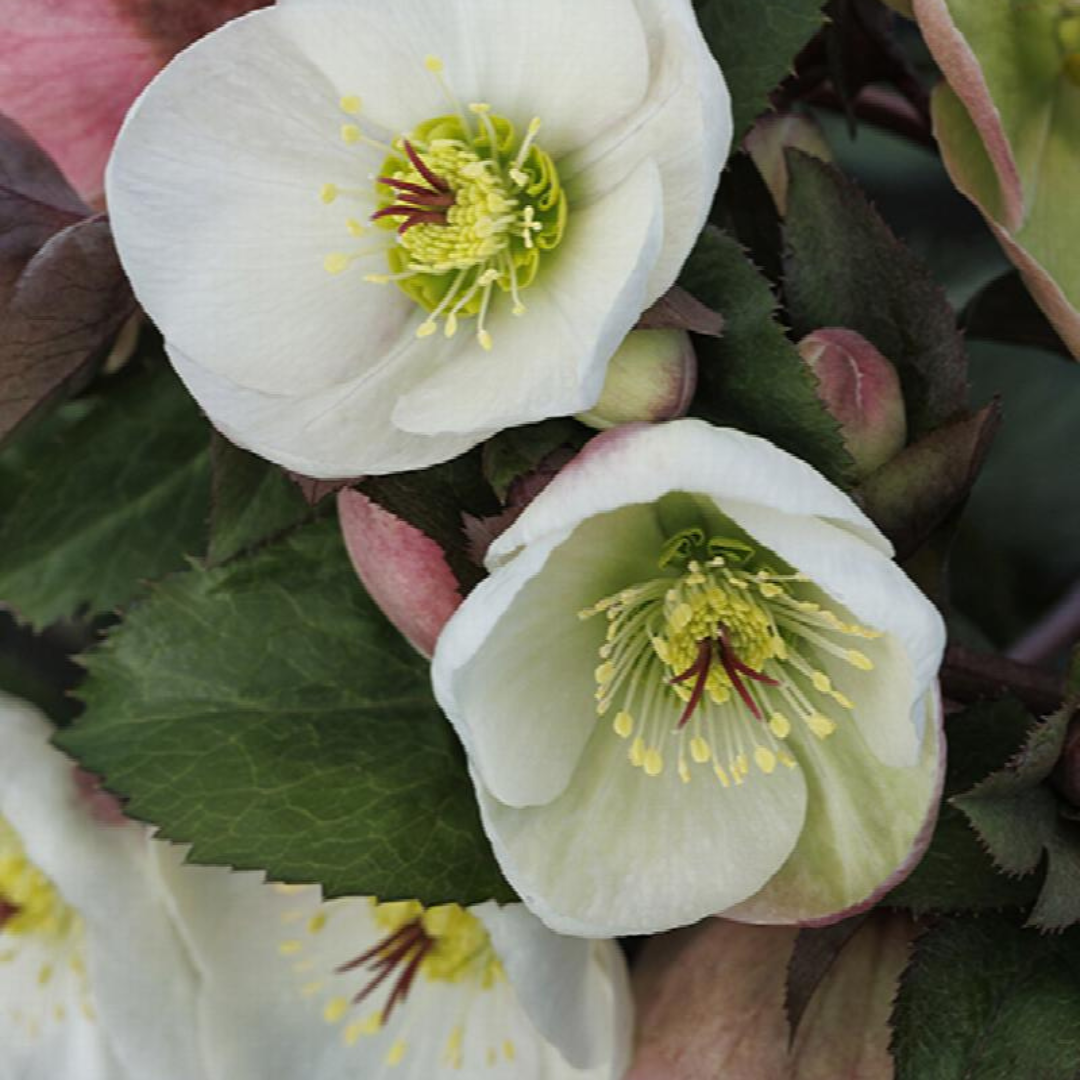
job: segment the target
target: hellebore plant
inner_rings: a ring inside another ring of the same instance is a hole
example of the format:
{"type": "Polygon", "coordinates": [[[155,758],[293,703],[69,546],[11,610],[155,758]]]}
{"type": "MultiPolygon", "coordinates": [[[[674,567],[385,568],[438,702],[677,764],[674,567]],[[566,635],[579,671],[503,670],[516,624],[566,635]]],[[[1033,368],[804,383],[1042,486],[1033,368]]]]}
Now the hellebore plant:
{"type": "Polygon", "coordinates": [[[432,666],[436,696],[466,745],[484,823],[505,874],[531,909],[554,930],[598,936],[658,931],[718,913],[752,922],[822,922],[869,904],[906,873],[926,844],[936,813],[942,771],[941,708],[935,680],[945,641],[941,617],[891,560],[891,546],[850,500],[804,463],[755,437],[686,419],[656,426],[625,426],[599,437],[549,485],[487,552],[490,576],[472,592],[441,632],[432,666]]]}
{"type": "Polygon", "coordinates": [[[132,108],[107,171],[107,196],[120,255],[141,302],[162,331],[177,372],[216,425],[233,441],[289,468],[318,477],[394,472],[449,459],[503,427],[589,409],[600,395],[608,362],[641,312],[671,286],[704,221],[732,134],[727,89],[686,0],[552,0],[544,5],[413,0],[389,6],[370,0],[283,0],[212,33],[171,63],[132,108]]]}

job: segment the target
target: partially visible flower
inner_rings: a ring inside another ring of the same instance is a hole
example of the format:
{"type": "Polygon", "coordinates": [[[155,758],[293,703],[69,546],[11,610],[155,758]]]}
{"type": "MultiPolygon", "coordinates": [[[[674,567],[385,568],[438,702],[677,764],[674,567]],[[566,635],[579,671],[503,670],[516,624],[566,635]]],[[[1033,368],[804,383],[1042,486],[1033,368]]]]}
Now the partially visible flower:
{"type": "Polygon", "coordinates": [[[360,492],[345,487],[338,493],[338,511],[343,537],[355,570],[367,591],[386,616],[418,652],[427,657],[432,656],[439,633],[462,599],[458,582],[438,544],[415,527],[384,509],[360,492]]]}
{"type": "Polygon", "coordinates": [[[1074,356],[1080,358],[1080,259],[1072,239],[1080,228],[1074,181],[1080,165],[1080,11],[1071,0],[1040,0],[1027,3],[960,3],[955,0],[914,0],[913,8],[925,41],[946,80],[933,91],[932,107],[934,130],[952,181],[981,211],[1008,258],[1016,265],[1032,295],[1074,356]]]}
{"type": "Polygon", "coordinates": [[[893,1080],[894,1066],[889,1050],[891,1009],[916,929],[906,914],[875,912],[844,947],[808,1002],[792,1041],[784,1002],[788,968],[798,929],[785,927],[756,927],[716,919],[651,940],[635,965],[633,983],[639,1012],[634,1062],[625,1080],[800,1080],[836,1080],[842,1076],[867,1080],[893,1080]]]}
{"type": "Polygon", "coordinates": [[[158,889],[145,832],[134,824],[116,825],[89,783],[78,778],[67,759],[47,745],[51,728],[31,706],[0,694],[0,1039],[4,1066],[22,1080],[116,1080],[152,1076],[157,1080],[198,1080],[205,1075],[192,1029],[195,1013],[195,989],[184,950],[158,889]]]}
{"type": "Polygon", "coordinates": [[[601,395],[595,406],[576,418],[597,430],[605,430],[619,424],[637,421],[652,422],[680,418],[686,414],[697,386],[697,357],[689,334],[682,330],[633,330],[612,358],[601,395]]]}
{"type": "Polygon", "coordinates": [[[598,436],[491,546],[486,559],[491,575],[474,590],[447,624],[436,647],[432,674],[436,695],[466,747],[485,825],[505,874],[531,909],[557,931],[597,935],[652,932],[720,913],[755,922],[828,921],[869,903],[909,870],[924,848],[937,810],[943,762],[937,671],[945,643],[941,617],[890,559],[891,546],[852,502],[807,465],[759,439],[690,419],[653,426],[626,426],[598,436]]]}
{"type": "Polygon", "coordinates": [[[768,114],[757,121],[744,140],[744,145],[763,179],[781,216],[786,215],[789,175],[785,154],[788,149],[796,149],[827,162],[832,161],[832,151],[819,125],[810,117],[797,114],[768,114]]]}
{"type": "Polygon", "coordinates": [[[687,0],[551,0],[545,4],[358,0],[286,1],[231,23],[177,57],[139,100],[122,130],[108,171],[108,200],[119,251],[139,299],[164,334],[173,364],[212,420],[233,442],[297,471],[316,478],[394,472],[449,459],[500,428],[583,411],[599,398],[609,360],[642,311],[671,286],[706,217],[731,137],[729,97],[687,0]]]}
{"type": "Polygon", "coordinates": [[[234,17],[264,4],[268,0],[35,0],[0,0],[0,24],[3,28],[3,42],[0,46],[0,98],[4,113],[19,123],[56,161],[83,198],[94,203],[102,197],[105,164],[127,109],[160,68],[180,49],[234,17]]]}
{"type": "Polygon", "coordinates": [[[905,402],[896,368],[873,345],[858,333],[842,328],[824,328],[807,335],[798,345],[799,353],[818,378],[818,392],[833,417],[839,422],[844,443],[855,463],[857,477],[865,477],[893,458],[907,443],[907,424],[905,402]]]}
{"type": "Polygon", "coordinates": [[[236,1033],[252,1029],[262,1015],[293,1015],[295,1021],[263,1036],[279,1076],[437,1079],[443,1076],[510,1078],[514,1080],[621,1080],[629,1060],[633,1013],[625,962],[614,944],[558,937],[547,930],[520,905],[483,904],[466,909],[453,904],[426,908],[413,901],[382,903],[362,897],[322,902],[318,888],[263,884],[259,875],[181,866],[170,853],[159,851],[161,870],[178,905],[178,920],[189,929],[189,946],[205,981],[205,1017],[211,1039],[223,1046],[233,1039],[235,1052],[220,1059],[221,1075],[229,1080],[264,1080],[266,1073],[255,1071],[236,1033]]]}

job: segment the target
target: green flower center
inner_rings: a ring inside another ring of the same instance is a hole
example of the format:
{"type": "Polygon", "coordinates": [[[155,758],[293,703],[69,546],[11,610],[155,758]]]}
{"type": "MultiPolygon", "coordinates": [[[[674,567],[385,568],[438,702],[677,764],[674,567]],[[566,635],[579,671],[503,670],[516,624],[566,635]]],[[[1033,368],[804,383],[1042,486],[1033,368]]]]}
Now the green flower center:
{"type": "Polygon", "coordinates": [[[580,613],[583,619],[605,614],[608,626],[595,674],[597,710],[603,716],[615,707],[614,732],[629,743],[629,761],[649,776],[661,776],[673,755],[682,782],[691,782],[692,765],[708,766],[723,786],[741,785],[750,774],[751,761],[767,776],[780,764],[792,769],[798,763],[784,744],[798,724],[821,741],[836,731],[835,710],[852,710],[853,703],[818,665],[823,653],[865,672],[875,666],[869,657],[842,639],[878,639],[881,633],[843,620],[806,594],[812,589],[806,576],[787,569],[779,573],[764,562],[768,554],[739,539],[707,536],[697,527],[678,532],[662,549],[657,578],[625,588],[580,613]]]}
{"type": "MultiPolygon", "coordinates": [[[[420,338],[435,334],[441,319],[445,335],[452,338],[462,320],[476,319],[476,338],[486,350],[494,346],[487,322],[493,303],[508,301],[515,316],[527,312],[522,295],[536,279],[543,257],[561,243],[568,217],[567,199],[552,158],[536,143],[542,123],[535,117],[521,136],[510,121],[482,102],[462,109],[442,79],[442,63],[428,57],[427,70],[438,78],[455,111],[427,120],[386,147],[367,137],[356,122],[345,123],[340,131],[345,142],[381,146],[387,153],[374,187],[376,210],[369,216],[378,233],[392,242],[357,255],[333,252],[324,262],[328,273],[342,273],[357,258],[378,252],[385,255],[388,272],[368,274],[365,280],[379,284],[394,283],[429,314],[417,331],[420,338]]],[[[354,118],[361,111],[358,97],[341,99],[341,109],[354,118]]],[[[323,202],[332,203],[344,192],[334,184],[322,187],[323,202]]],[[[351,218],[346,225],[352,236],[368,236],[368,227],[351,218]]]]}

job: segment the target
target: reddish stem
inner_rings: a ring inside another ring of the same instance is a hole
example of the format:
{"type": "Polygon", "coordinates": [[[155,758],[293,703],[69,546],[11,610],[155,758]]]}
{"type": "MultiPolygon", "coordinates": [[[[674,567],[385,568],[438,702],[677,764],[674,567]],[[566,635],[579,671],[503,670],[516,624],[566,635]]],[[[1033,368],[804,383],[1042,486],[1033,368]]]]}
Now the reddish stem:
{"type": "Polygon", "coordinates": [[[404,140],[404,147],[410,161],[416,169],[433,188],[446,193],[451,190],[448,183],[431,171],[422,160],[408,140],[404,140]]]}

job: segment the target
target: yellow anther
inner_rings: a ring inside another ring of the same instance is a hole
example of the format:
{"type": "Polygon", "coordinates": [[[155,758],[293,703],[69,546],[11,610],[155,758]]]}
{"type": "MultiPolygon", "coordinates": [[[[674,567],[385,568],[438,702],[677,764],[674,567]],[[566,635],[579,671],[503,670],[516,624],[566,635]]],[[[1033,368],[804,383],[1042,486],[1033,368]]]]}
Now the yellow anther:
{"type": "Polygon", "coordinates": [[[775,769],[777,764],[777,757],[775,753],[767,748],[763,747],[758,747],[754,753],[754,759],[756,764],[761,771],[767,775],[772,773],[775,769]]]}
{"type": "Polygon", "coordinates": [[[450,314],[447,318],[444,327],[444,333],[447,338],[451,338],[456,334],[458,327],[458,317],[454,314],[450,314]]]}
{"type": "Polygon", "coordinates": [[[740,775],[744,777],[749,775],[750,766],[748,757],[745,753],[741,753],[734,759],[733,766],[733,771],[737,771],[740,775]]]}
{"type": "Polygon", "coordinates": [[[355,1046],[363,1034],[363,1021],[353,1021],[343,1029],[342,1039],[345,1045],[350,1046],[355,1046]]]}
{"type": "Polygon", "coordinates": [[[778,753],[778,757],[781,763],[787,768],[792,769],[796,767],[796,761],[792,755],[785,750],[781,749],[778,753]]]}
{"type": "Polygon", "coordinates": [[[834,700],[842,707],[848,710],[854,709],[853,703],[847,696],[840,692],[834,690],[831,695],[834,700]]]}
{"type": "Polygon", "coordinates": [[[319,933],[325,926],[327,922],[327,914],[320,912],[310,918],[308,922],[308,931],[313,934],[319,933]]]}
{"type": "Polygon", "coordinates": [[[784,590],[779,586],[772,583],[764,582],[759,585],[759,589],[763,597],[767,599],[772,599],[782,595],[784,590]]]}
{"type": "Polygon", "coordinates": [[[474,103],[470,103],[469,107],[470,111],[476,115],[486,115],[491,113],[492,109],[491,105],[489,103],[479,102],[474,103]]]}
{"type": "Polygon", "coordinates": [[[769,729],[776,738],[781,739],[787,738],[791,730],[791,723],[785,715],[779,712],[774,712],[770,717],[768,723],[769,729]]]}
{"type": "Polygon", "coordinates": [[[727,774],[723,768],[719,763],[714,763],[714,773],[723,786],[726,788],[730,787],[730,781],[727,774]]]}
{"type": "Polygon", "coordinates": [[[444,70],[444,63],[440,58],[434,55],[427,55],[424,60],[424,65],[428,71],[434,74],[441,74],[444,70]]]}
{"type": "Polygon", "coordinates": [[[345,271],[349,266],[351,261],[347,254],[336,252],[327,255],[324,261],[324,268],[327,273],[331,275],[338,275],[345,271]]]}
{"type": "Polygon", "coordinates": [[[293,939],[281,942],[278,947],[279,954],[283,956],[295,955],[302,951],[303,947],[303,942],[293,939]]]}
{"type": "Polygon", "coordinates": [[[625,711],[619,711],[616,716],[613,725],[614,730],[621,738],[628,738],[632,735],[634,727],[634,722],[631,714],[625,711]]]}
{"type": "Polygon", "coordinates": [[[846,660],[860,670],[867,671],[873,670],[874,665],[870,658],[858,650],[848,650],[846,654],[846,660]]]}
{"type": "Polygon", "coordinates": [[[391,1047],[386,1056],[386,1064],[392,1067],[399,1065],[404,1058],[406,1053],[407,1045],[404,1040],[398,1039],[391,1047]]]}
{"type": "Polygon", "coordinates": [[[345,997],[340,996],[332,999],[326,1004],[323,1012],[324,1020],[328,1023],[336,1023],[340,1021],[347,1011],[349,1007],[349,1000],[345,997]]]}
{"type": "Polygon", "coordinates": [[[651,777],[656,777],[662,773],[664,764],[662,756],[658,749],[652,748],[646,751],[643,761],[643,767],[646,774],[651,777]]]}
{"type": "Polygon", "coordinates": [[[506,1059],[510,1061],[514,1060],[516,1056],[516,1048],[514,1043],[507,1039],[503,1044],[503,1053],[506,1059]]]}
{"type": "Polygon", "coordinates": [[[691,755],[694,761],[699,764],[705,764],[711,759],[711,750],[706,740],[699,736],[692,738],[690,745],[690,749],[691,755]]]}
{"type": "Polygon", "coordinates": [[[348,219],[346,223],[346,228],[351,235],[358,238],[366,234],[367,230],[361,223],[354,219],[348,219]]]}
{"type": "Polygon", "coordinates": [[[694,613],[690,604],[682,602],[673,610],[669,618],[669,623],[676,632],[681,631],[692,621],[694,613]]]}
{"type": "Polygon", "coordinates": [[[491,351],[493,347],[493,340],[491,334],[486,330],[482,330],[477,334],[477,339],[482,348],[486,351],[491,351]]]}
{"type": "Polygon", "coordinates": [[[830,693],[832,688],[831,681],[827,675],[820,671],[813,671],[811,678],[812,683],[816,691],[823,693],[830,693]]]}
{"type": "Polygon", "coordinates": [[[340,135],[343,141],[349,144],[354,144],[360,141],[361,137],[361,132],[359,126],[349,123],[340,125],[340,135]]]}
{"type": "Polygon", "coordinates": [[[632,765],[636,767],[640,767],[644,765],[646,754],[646,745],[642,737],[638,736],[632,743],[628,753],[629,759],[632,765]]]}
{"type": "Polygon", "coordinates": [[[417,329],[416,334],[417,338],[426,338],[432,336],[437,331],[437,324],[430,320],[425,320],[417,329]]]}
{"type": "Polygon", "coordinates": [[[360,97],[353,95],[347,95],[340,98],[339,105],[341,110],[348,115],[356,116],[361,112],[362,104],[360,97]]]}
{"type": "Polygon", "coordinates": [[[820,739],[825,739],[835,732],[836,726],[834,721],[820,713],[812,713],[806,720],[807,725],[813,734],[820,739]]]}
{"type": "Polygon", "coordinates": [[[371,1014],[360,1022],[362,1034],[373,1035],[383,1028],[383,1012],[380,1010],[371,1014]]]}
{"type": "Polygon", "coordinates": [[[616,670],[614,665],[610,661],[606,661],[595,668],[594,677],[597,683],[601,685],[605,685],[613,679],[616,670]]]}
{"type": "Polygon", "coordinates": [[[320,189],[320,198],[323,203],[328,205],[334,202],[337,198],[339,194],[339,189],[334,183],[325,183],[320,189]]]}
{"type": "Polygon", "coordinates": [[[678,762],[678,774],[682,783],[689,783],[691,779],[690,771],[685,759],[680,758],[678,762]]]}

